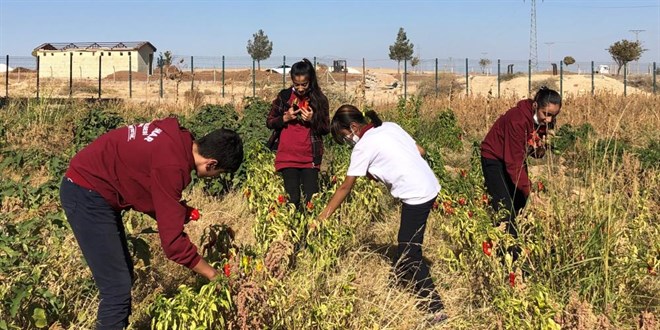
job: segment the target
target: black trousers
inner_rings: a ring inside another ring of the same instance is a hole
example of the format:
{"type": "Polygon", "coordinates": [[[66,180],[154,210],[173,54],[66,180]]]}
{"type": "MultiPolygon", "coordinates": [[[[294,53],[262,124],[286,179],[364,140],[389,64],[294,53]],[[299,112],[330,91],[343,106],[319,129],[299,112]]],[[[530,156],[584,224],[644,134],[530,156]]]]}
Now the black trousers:
{"type": "Polygon", "coordinates": [[[424,299],[426,304],[426,309],[434,313],[439,311],[444,308],[442,301],[430,276],[429,265],[422,255],[422,247],[427,220],[435,198],[418,205],[410,205],[402,202],[401,221],[398,237],[397,257],[394,266],[399,284],[412,284],[418,296],[424,299]]]}
{"type": "Polygon", "coordinates": [[[299,207],[305,207],[300,203],[301,199],[301,186],[305,198],[304,200],[305,204],[311,200],[313,194],[319,192],[318,177],[319,170],[314,168],[285,168],[280,171],[283,177],[285,189],[289,197],[289,202],[299,207]]]}
{"type": "MultiPolygon", "coordinates": [[[[522,191],[517,188],[507,172],[503,161],[490,159],[481,157],[482,170],[484,175],[486,189],[492,198],[491,205],[496,212],[503,208],[507,210],[507,215],[495,222],[496,227],[502,222],[506,222],[506,231],[515,238],[519,237],[515,218],[526,205],[527,199],[522,191]]],[[[520,252],[518,247],[510,247],[509,251],[516,261],[520,252]]]]}
{"type": "Polygon", "coordinates": [[[122,329],[128,326],[128,319],[131,312],[131,291],[133,280],[133,263],[128,250],[126,237],[120,211],[114,210],[101,195],[94,191],[80,187],[65,177],[60,186],[60,199],[68,221],[85,259],[90,268],[99,292],[100,300],[97,313],[97,329],[122,329]]]}

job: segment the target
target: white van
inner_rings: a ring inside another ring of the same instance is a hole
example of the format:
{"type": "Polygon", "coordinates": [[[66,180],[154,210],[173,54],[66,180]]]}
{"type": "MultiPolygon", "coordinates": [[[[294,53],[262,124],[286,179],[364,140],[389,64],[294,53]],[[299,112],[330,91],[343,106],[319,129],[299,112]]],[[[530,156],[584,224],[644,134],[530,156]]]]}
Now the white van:
{"type": "Polygon", "coordinates": [[[605,74],[609,74],[610,72],[610,70],[609,65],[599,65],[599,67],[596,73],[605,74]]]}

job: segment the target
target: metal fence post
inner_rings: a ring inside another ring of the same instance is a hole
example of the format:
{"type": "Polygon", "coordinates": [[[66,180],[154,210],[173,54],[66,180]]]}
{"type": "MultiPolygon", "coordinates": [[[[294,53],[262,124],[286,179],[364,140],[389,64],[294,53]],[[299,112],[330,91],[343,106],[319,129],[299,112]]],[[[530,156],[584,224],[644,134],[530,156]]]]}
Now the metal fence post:
{"type": "MultiPolygon", "coordinates": [[[[531,82],[532,66],[532,62],[530,58],[528,61],[528,97],[531,93],[531,82]]],[[[561,78],[560,79],[561,81],[561,78]]]]}
{"type": "Polygon", "coordinates": [[[224,99],[225,95],[225,57],[223,54],[222,59],[222,70],[221,74],[222,88],[222,94],[221,94],[224,99]]]}
{"type": "Polygon", "coordinates": [[[592,96],[595,94],[595,90],[594,73],[595,75],[594,68],[594,61],[591,61],[591,94],[592,96]]]}
{"type": "Polygon", "coordinates": [[[363,81],[362,88],[363,98],[365,101],[366,103],[366,62],[364,56],[362,59],[362,69],[363,74],[362,75],[363,81]]]}
{"type": "Polygon", "coordinates": [[[469,69],[468,58],[466,58],[465,61],[465,73],[466,91],[466,96],[469,95],[469,69]]]}
{"type": "Polygon", "coordinates": [[[346,99],[347,87],[347,64],[345,69],[344,67],[344,74],[343,78],[344,82],[344,96],[346,99]]]}
{"type": "Polygon", "coordinates": [[[437,98],[439,94],[439,86],[438,67],[438,58],[435,58],[435,97],[437,98]]]}
{"type": "Polygon", "coordinates": [[[501,76],[501,61],[499,58],[497,61],[497,94],[498,98],[500,98],[500,94],[501,76]]]}
{"type": "Polygon", "coordinates": [[[317,63],[317,59],[315,55],[313,58],[313,63],[315,71],[316,69],[317,63]]]}
{"type": "Polygon", "coordinates": [[[9,56],[7,53],[6,58],[5,79],[5,97],[8,98],[9,84],[9,56]]]}
{"type": "Polygon", "coordinates": [[[129,73],[128,71],[129,77],[129,98],[132,98],[132,63],[131,52],[128,52],[129,64],[129,73]]]}
{"type": "Polygon", "coordinates": [[[255,97],[256,95],[256,76],[255,65],[255,61],[253,58],[252,69],[252,83],[253,95],[251,96],[255,97]]]}
{"type": "Polygon", "coordinates": [[[164,66],[162,62],[162,60],[159,66],[160,68],[160,89],[159,93],[161,100],[163,97],[163,70],[164,66]]]}
{"type": "Polygon", "coordinates": [[[407,59],[408,58],[404,59],[404,99],[407,99],[407,59]]]}
{"type": "Polygon", "coordinates": [[[627,75],[628,73],[627,64],[628,63],[624,64],[624,96],[627,96],[627,75]]]}
{"type": "Polygon", "coordinates": [[[656,80],[657,72],[656,62],[653,62],[653,67],[652,65],[653,70],[652,74],[653,90],[653,94],[656,94],[657,90],[656,80]]]}
{"type": "Polygon", "coordinates": [[[282,73],[283,77],[283,83],[282,87],[283,89],[286,88],[286,71],[287,73],[286,66],[286,57],[284,54],[283,59],[283,64],[282,69],[283,69],[282,73]]]}
{"type": "Polygon", "coordinates": [[[40,97],[40,57],[41,56],[37,55],[36,60],[36,98],[39,99],[40,97]]]}
{"type": "Polygon", "coordinates": [[[102,87],[101,83],[102,77],[102,56],[103,55],[99,56],[99,63],[98,86],[98,99],[101,99],[102,91],[102,87]]]}
{"type": "Polygon", "coordinates": [[[192,55],[191,57],[191,97],[193,97],[194,89],[194,59],[192,55]]]}
{"type": "Polygon", "coordinates": [[[564,98],[563,97],[563,71],[564,63],[562,59],[560,62],[560,97],[564,98]]]}
{"type": "Polygon", "coordinates": [[[73,97],[72,96],[73,86],[73,72],[72,74],[73,68],[73,54],[74,53],[70,52],[70,58],[69,65],[70,63],[69,82],[69,98],[73,97]]]}

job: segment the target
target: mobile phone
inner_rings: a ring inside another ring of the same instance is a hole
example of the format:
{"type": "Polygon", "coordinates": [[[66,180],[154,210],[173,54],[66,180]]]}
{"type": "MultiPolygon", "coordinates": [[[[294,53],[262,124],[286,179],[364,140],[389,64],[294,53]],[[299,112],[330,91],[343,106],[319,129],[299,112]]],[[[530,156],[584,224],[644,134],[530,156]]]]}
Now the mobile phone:
{"type": "Polygon", "coordinates": [[[295,112],[296,111],[300,109],[300,107],[296,104],[294,103],[292,106],[295,112]]]}

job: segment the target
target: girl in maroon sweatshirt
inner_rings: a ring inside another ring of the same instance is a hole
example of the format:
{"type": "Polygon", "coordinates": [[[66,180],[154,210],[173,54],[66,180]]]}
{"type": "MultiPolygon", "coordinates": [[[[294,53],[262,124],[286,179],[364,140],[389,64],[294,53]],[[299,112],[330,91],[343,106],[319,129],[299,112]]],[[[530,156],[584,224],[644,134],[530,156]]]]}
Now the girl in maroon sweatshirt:
{"type": "MultiPolygon", "coordinates": [[[[537,158],[543,157],[545,151],[544,138],[546,134],[548,125],[553,123],[562,106],[561,97],[557,92],[546,87],[542,87],[536,94],[534,99],[524,99],[496,120],[481,145],[481,162],[487,190],[492,198],[491,205],[496,212],[502,207],[509,211],[507,216],[496,223],[506,222],[506,229],[515,239],[518,235],[515,220],[516,216],[525,205],[530,195],[531,185],[527,169],[526,159],[528,155],[537,158]]],[[[512,247],[508,249],[515,261],[519,253],[519,247],[512,247]]]]}
{"type": "Polygon", "coordinates": [[[129,252],[121,214],[121,210],[130,209],[145,213],[156,219],[162,249],[167,257],[209,279],[214,278],[219,273],[202,258],[184,230],[184,225],[187,221],[187,206],[181,202],[182,192],[191,181],[191,171],[195,171],[198,177],[213,177],[225,172],[235,172],[243,160],[243,151],[241,139],[234,131],[218,129],[197,140],[173,118],[167,118],[137,125],[132,125],[107,132],[77,153],[72,159],[61,184],[60,193],[61,204],[85,259],[90,268],[99,292],[99,302],[96,329],[121,329],[127,326],[131,308],[131,290],[133,278],[133,263],[129,252]]]}
{"type": "Polygon", "coordinates": [[[305,197],[305,203],[309,202],[313,194],[318,192],[318,175],[323,153],[323,143],[322,136],[329,133],[329,104],[327,98],[322,92],[318,84],[314,67],[309,60],[304,59],[291,67],[290,74],[293,84],[291,88],[280,91],[277,97],[272,103],[272,107],[267,119],[267,127],[275,131],[269,142],[272,149],[277,149],[275,160],[275,169],[282,174],[286,191],[289,197],[289,202],[300,208],[300,192],[301,184],[305,197]]]}

